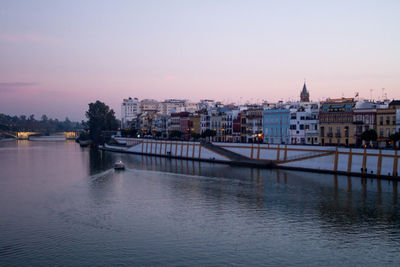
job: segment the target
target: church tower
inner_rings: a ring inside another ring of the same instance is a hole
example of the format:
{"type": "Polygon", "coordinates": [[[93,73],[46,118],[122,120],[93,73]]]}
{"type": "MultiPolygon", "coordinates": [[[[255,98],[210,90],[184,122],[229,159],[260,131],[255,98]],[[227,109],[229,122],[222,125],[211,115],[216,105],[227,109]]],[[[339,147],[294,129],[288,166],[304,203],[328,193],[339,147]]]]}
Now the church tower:
{"type": "Polygon", "coordinates": [[[304,83],[304,85],[300,95],[300,101],[303,102],[310,102],[309,97],[309,92],[308,92],[306,87],[306,83],[304,83]]]}

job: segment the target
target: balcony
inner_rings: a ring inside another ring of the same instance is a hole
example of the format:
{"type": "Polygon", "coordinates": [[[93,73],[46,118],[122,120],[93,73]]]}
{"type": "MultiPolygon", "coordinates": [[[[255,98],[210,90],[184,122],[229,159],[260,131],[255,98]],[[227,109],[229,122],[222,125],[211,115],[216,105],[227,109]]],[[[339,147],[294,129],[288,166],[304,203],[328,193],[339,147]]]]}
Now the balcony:
{"type": "Polygon", "coordinates": [[[333,137],[333,133],[328,133],[327,136],[329,137],[333,137]]]}
{"type": "Polygon", "coordinates": [[[336,133],[335,136],[337,138],[341,138],[341,133],[336,133]]]}

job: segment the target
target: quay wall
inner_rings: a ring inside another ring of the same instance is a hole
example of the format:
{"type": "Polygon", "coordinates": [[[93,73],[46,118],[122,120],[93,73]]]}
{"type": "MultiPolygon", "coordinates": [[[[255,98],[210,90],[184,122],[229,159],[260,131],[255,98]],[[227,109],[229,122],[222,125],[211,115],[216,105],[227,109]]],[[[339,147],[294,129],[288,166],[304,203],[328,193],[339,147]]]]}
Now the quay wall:
{"type": "MultiPolygon", "coordinates": [[[[202,160],[213,160],[218,161],[225,162],[229,163],[231,160],[227,157],[210,150],[201,145],[200,142],[171,141],[167,141],[143,139],[119,138],[115,138],[117,142],[124,143],[126,142],[126,148],[124,148],[124,152],[128,152],[138,154],[144,154],[162,156],[168,156],[191,159],[202,160]]],[[[114,147],[112,148],[116,149],[119,147],[114,147]]]]}
{"type": "MultiPolygon", "coordinates": [[[[241,155],[247,157],[250,161],[259,162],[268,160],[273,161],[278,168],[297,169],[328,172],[355,175],[360,175],[393,177],[397,177],[400,170],[400,153],[394,150],[386,150],[370,149],[315,146],[285,145],[254,144],[232,143],[223,143],[215,142],[212,144],[241,155]]],[[[206,148],[200,142],[168,141],[144,139],[124,138],[116,138],[117,142],[126,143],[125,152],[163,156],[170,156],[190,159],[203,160],[212,160],[229,163],[233,161],[229,157],[206,148]]]]}

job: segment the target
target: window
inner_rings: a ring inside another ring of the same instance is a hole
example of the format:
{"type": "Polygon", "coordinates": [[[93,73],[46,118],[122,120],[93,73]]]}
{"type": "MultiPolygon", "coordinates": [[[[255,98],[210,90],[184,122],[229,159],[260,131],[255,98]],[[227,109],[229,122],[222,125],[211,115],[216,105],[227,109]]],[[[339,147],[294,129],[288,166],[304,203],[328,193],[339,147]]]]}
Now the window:
{"type": "Polygon", "coordinates": [[[304,125],[302,123],[300,126],[300,130],[304,130],[304,125]]]}
{"type": "Polygon", "coordinates": [[[383,125],[383,116],[381,116],[379,117],[380,121],[379,124],[382,125],[383,125]]]}

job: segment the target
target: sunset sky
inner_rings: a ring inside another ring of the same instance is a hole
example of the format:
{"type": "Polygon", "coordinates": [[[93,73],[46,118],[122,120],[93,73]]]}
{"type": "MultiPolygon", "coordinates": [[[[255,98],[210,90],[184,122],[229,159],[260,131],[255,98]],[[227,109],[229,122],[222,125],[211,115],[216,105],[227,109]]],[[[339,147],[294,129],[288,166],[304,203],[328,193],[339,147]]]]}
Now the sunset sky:
{"type": "Polygon", "coordinates": [[[128,97],[149,98],[160,100],[168,98],[181,98],[196,101],[206,98],[229,102],[297,100],[305,78],[312,100],[321,100],[327,97],[352,97],[357,91],[363,98],[372,98],[382,99],[382,87],[389,99],[400,97],[400,1],[322,1],[167,1],[98,1],[38,1],[0,0],[0,113],[15,115],[34,113],[38,118],[42,114],[63,119],[67,116],[75,121],[83,119],[87,104],[98,99],[112,107],[119,117],[121,100],[128,97]]]}

